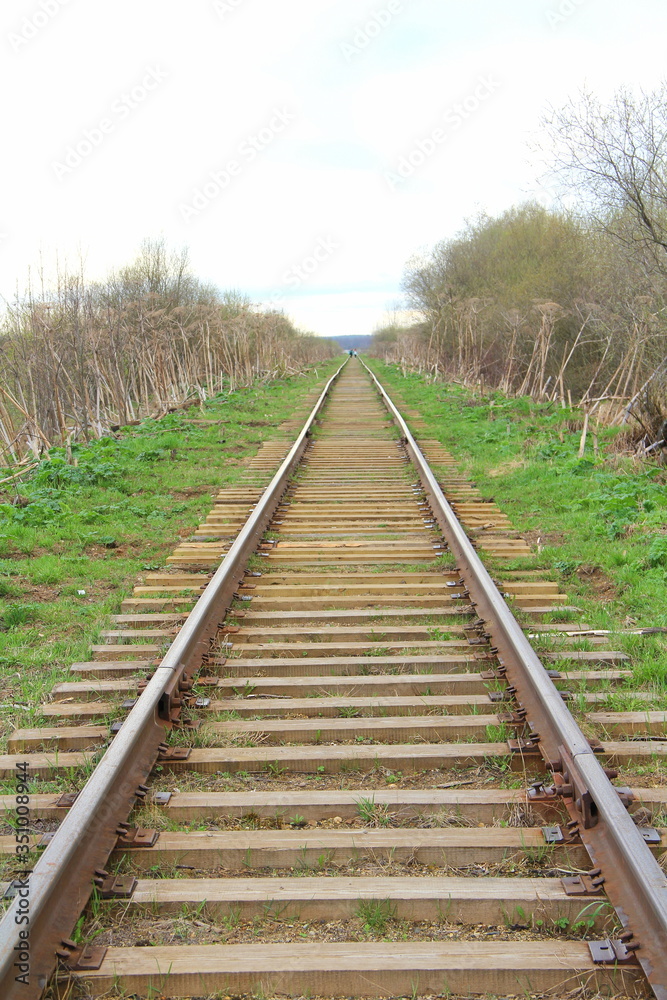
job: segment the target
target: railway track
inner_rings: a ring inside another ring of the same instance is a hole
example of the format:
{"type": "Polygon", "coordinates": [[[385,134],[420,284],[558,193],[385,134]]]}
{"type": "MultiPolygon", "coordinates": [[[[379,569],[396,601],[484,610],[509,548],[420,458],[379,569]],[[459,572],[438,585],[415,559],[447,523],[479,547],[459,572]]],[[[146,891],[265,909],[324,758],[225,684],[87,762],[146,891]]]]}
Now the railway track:
{"type": "Polygon", "coordinates": [[[594,638],[588,649],[578,648],[587,623],[574,620],[565,595],[536,571],[513,572],[502,565],[531,552],[501,512],[458,475],[453,459],[427,437],[418,448],[401,416],[361,363],[350,360],[327,387],[291,450],[286,441],[269,442],[249,466],[247,482],[224,492],[191,541],[180,543],[165,572],[147,574],[86,663],[72,665],[73,680],[55,689],[40,729],[16,731],[0,767],[19,793],[1,800],[14,825],[0,839],[9,875],[7,912],[0,927],[2,997],[40,997],[58,960],[55,995],[122,995],[182,997],[225,995],[396,996],[591,992],[667,997],[667,882],[657,861],[664,831],[632,822],[664,812],[667,788],[615,788],[611,771],[665,755],[665,715],[648,711],[617,714],[606,709],[607,692],[628,675],[626,657],[594,638]],[[474,550],[493,559],[499,592],[474,550]],[[544,667],[525,636],[540,635],[544,667]],[[567,708],[574,691],[584,734],[567,708]],[[519,625],[500,594],[511,598],[519,625]]]}

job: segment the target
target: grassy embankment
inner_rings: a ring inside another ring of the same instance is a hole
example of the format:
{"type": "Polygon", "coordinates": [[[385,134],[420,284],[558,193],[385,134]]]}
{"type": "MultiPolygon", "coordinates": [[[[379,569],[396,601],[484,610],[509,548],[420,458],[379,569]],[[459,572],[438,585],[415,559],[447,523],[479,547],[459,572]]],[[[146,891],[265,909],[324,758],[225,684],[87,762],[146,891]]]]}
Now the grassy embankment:
{"type": "Polygon", "coordinates": [[[162,568],[165,558],[208,512],[219,489],[239,481],[246,458],[256,453],[261,440],[277,436],[276,427],[290,417],[307,413],[306,396],[337,369],[339,358],[324,363],[304,376],[254,386],[216,397],[204,405],[144,423],[74,450],[78,465],[67,465],[62,449],[53,449],[32,476],[16,486],[4,486],[0,501],[0,718],[2,722],[1,750],[12,727],[31,725],[38,717],[38,706],[56,683],[65,679],[72,661],[89,659],[89,648],[143,571],[162,568]],[[210,426],[199,426],[192,420],[211,420],[210,426]]]}
{"type": "Polygon", "coordinates": [[[504,568],[543,568],[551,579],[559,580],[571,603],[582,609],[575,618],[592,627],[612,630],[611,645],[632,654],[634,675],[627,688],[656,691],[654,703],[633,702],[629,694],[614,696],[614,707],[628,709],[667,706],[667,635],[633,636],[626,633],[637,627],[667,626],[667,471],[653,462],[638,463],[614,447],[620,428],[600,428],[597,455],[590,434],[583,458],[578,458],[582,421],[580,412],[551,404],[538,404],[528,398],[511,399],[494,392],[480,398],[456,384],[428,383],[418,375],[403,376],[396,367],[374,360],[368,362],[389,391],[423,415],[429,429],[416,435],[439,439],[456,457],[462,472],[477,484],[484,497],[493,497],[518,530],[542,549],[534,559],[504,563],[504,568]]]}

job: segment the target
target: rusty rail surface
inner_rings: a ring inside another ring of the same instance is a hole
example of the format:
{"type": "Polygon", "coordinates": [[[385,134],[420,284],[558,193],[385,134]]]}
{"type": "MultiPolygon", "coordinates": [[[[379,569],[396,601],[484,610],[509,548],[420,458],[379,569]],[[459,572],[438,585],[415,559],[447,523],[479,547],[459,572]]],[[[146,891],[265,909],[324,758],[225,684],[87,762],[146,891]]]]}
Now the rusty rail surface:
{"type": "Polygon", "coordinates": [[[181,695],[189,689],[237,587],[240,575],[268,524],[305,449],[314,424],[335,381],[346,364],[347,359],[327,383],[300,434],[131,711],[43,853],[0,922],[0,995],[3,1000],[38,1000],[59,960],[85,968],[85,955],[68,938],[92,892],[95,878],[105,877],[104,865],[124,830],[121,824],[146,791],[144,784],[154,766],[168,728],[179,715],[181,695]]]}
{"type": "Polygon", "coordinates": [[[435,517],[452,552],[484,631],[490,635],[503,669],[530,730],[525,749],[538,749],[556,781],[552,789],[538,789],[545,796],[562,796],[574,824],[570,827],[575,837],[578,833],[589,855],[625,930],[619,942],[614,942],[615,959],[620,962],[636,955],[658,1000],[667,1000],[667,877],[649,849],[606,772],[596,758],[593,749],[566,706],[560,694],[476,552],[436,480],[402,416],[375,375],[362,361],[400,432],[430,502],[435,517]]]}

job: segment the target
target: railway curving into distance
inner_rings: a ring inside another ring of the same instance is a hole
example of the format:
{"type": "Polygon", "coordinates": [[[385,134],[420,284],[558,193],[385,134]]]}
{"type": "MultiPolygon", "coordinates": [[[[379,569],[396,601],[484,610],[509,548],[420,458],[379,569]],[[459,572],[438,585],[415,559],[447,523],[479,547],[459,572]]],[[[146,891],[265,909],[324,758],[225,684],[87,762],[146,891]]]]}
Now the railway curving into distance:
{"type": "MultiPolygon", "coordinates": [[[[664,713],[607,711],[607,693],[627,672],[626,657],[595,636],[581,649],[586,627],[565,613],[567,598],[538,570],[508,568],[531,550],[496,507],[460,476],[439,442],[413,436],[399,411],[362,360],[349,358],[327,384],[292,446],[284,435],[264,444],[238,487],[222,490],[206,522],[176,550],[164,572],[147,573],[87,662],[72,665],[72,681],[58,686],[44,712],[46,728],[15,731],[0,766],[19,794],[1,801],[7,816],[20,803],[20,817],[0,840],[11,877],[4,885],[7,908],[1,926],[1,997],[39,999],[49,984],[80,982],[82,995],[205,997],[214,994],[369,996],[565,993],[579,988],[667,999],[667,881],[659,863],[665,832],[646,823],[666,809],[667,788],[625,788],[622,769],[666,752],[664,713]],[[569,709],[575,692],[581,729],[569,709]]],[[[417,436],[427,429],[408,414],[417,436]]]]}

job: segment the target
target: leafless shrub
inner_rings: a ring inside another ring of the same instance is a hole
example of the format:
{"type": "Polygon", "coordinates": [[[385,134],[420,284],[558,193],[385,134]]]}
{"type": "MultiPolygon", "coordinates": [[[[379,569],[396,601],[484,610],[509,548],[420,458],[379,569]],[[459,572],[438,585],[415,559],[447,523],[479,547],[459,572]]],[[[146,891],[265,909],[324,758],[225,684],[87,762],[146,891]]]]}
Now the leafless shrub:
{"type": "Polygon", "coordinates": [[[0,324],[0,455],[6,463],[30,454],[37,458],[52,445],[70,447],[73,441],[98,438],[113,426],[127,424],[147,415],[160,416],[190,400],[200,400],[258,379],[270,379],[301,370],[307,365],[332,356],[338,349],[328,340],[299,333],[282,313],[259,311],[239,293],[219,294],[190,275],[185,255],[169,254],[162,242],[146,242],[134,264],[113,275],[103,284],[89,284],[81,274],[61,274],[54,291],[30,292],[10,306],[0,324]]]}

